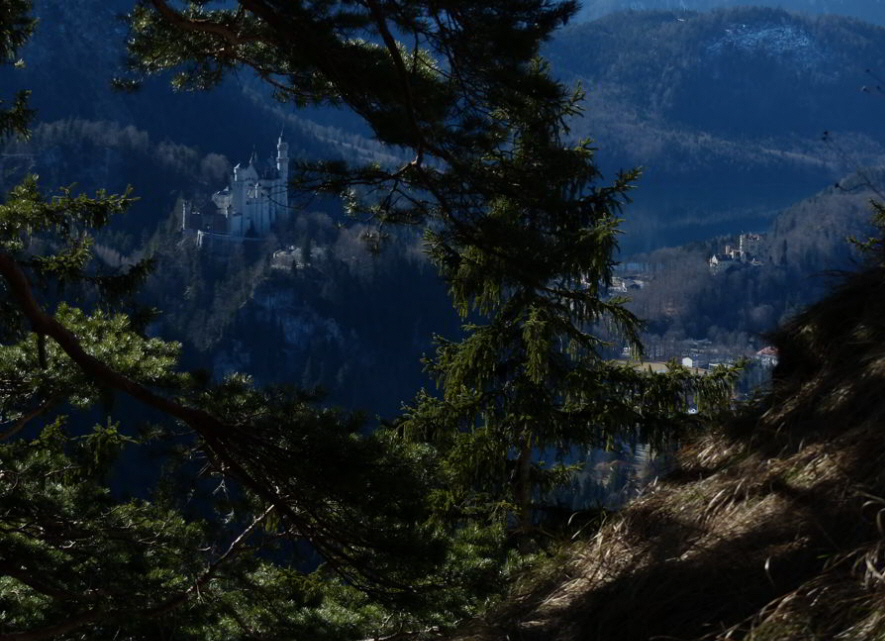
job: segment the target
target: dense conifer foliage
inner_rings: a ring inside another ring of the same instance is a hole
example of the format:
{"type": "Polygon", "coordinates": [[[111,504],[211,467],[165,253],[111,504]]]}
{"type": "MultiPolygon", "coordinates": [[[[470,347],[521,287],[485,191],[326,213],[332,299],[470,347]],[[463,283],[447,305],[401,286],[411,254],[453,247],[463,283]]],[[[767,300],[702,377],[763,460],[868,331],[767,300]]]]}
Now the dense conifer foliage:
{"type": "Polygon", "coordinates": [[[179,86],[198,89],[218,83],[226,70],[246,66],[273,85],[280,100],[291,102],[343,103],[363,117],[381,142],[413,150],[414,160],[400,167],[350,166],[340,163],[302,163],[295,187],[342,196],[353,215],[377,223],[376,240],[387,223],[425,224],[429,255],[448,284],[455,307],[464,318],[473,313],[464,342],[441,344],[438,358],[430,367],[444,390],[443,400],[424,393],[404,424],[408,435],[436,443],[462,480],[468,495],[447,495],[455,504],[474,505],[477,497],[499,515],[516,513],[524,531],[531,524],[534,489],[564,478],[561,470],[545,472],[531,459],[544,449],[613,442],[640,426],[661,444],[672,433],[692,391],[713,410],[727,399],[729,371],[702,381],[675,374],[678,383],[606,364],[601,341],[590,332],[594,323],[606,323],[638,351],[637,319],[624,309],[622,300],[607,296],[617,241],[618,212],[637,173],[622,174],[609,186],[602,181],[590,143],[566,144],[566,120],[580,113],[581,93],[573,95],[536,59],[539,43],[575,11],[572,3],[380,3],[372,1],[313,6],[313,13],[272,2],[240,2],[236,8],[214,8],[212,3],[186,4],[179,9],[158,0],[133,13],[130,47],[133,72],[150,73],[174,68],[179,86]],[[316,46],[322,41],[330,53],[319,60],[316,46]],[[291,39],[311,25],[310,35],[291,39]],[[509,460],[516,451],[516,472],[509,460]]]}
{"type": "MultiPolygon", "coordinates": [[[[609,292],[619,213],[635,171],[603,183],[589,143],[566,144],[564,119],[578,112],[581,95],[568,92],[536,57],[540,42],[576,10],[573,2],[281,2],[257,0],[176,3],[154,0],[136,5],[130,17],[131,70],[139,75],[175,70],[175,85],[189,89],[212,88],[231,70],[247,66],[292,103],[343,103],[363,118],[381,143],[406,149],[414,158],[400,167],[302,163],[294,184],[297,189],[342,196],[353,215],[375,224],[367,240],[382,243],[386,224],[422,225],[428,250],[467,325],[461,343],[443,342],[431,369],[440,379],[443,396],[422,395],[399,428],[366,434],[360,417],[318,407],[315,395],[286,387],[259,389],[243,374],[216,381],[177,367],[178,346],[145,336],[145,318],[130,296],[152,266],[148,259],[109,273],[94,262],[91,234],[127,208],[132,196],[98,193],[91,198],[64,191],[47,200],[33,176],[11,192],[0,209],[0,275],[4,288],[0,383],[4,431],[0,448],[0,570],[1,638],[290,638],[303,634],[336,639],[451,621],[476,609],[509,568],[503,530],[515,521],[522,540],[532,526],[537,493],[564,476],[537,463],[543,451],[643,437],[663,444],[691,425],[684,420],[690,394],[709,416],[727,402],[730,371],[698,379],[679,369],[661,377],[611,365],[593,328],[605,323],[637,349],[636,320],[609,292]],[[130,498],[113,484],[118,451],[134,448],[159,454],[151,482],[130,498]],[[144,408],[142,427],[115,422],[116,404],[134,401],[144,408]],[[477,526],[491,514],[502,515],[489,530],[477,526]]],[[[12,55],[29,27],[26,4],[11,2],[7,53],[12,55]]],[[[27,115],[19,102],[4,133],[23,130],[27,115]]]]}
{"type": "Polygon", "coordinates": [[[638,320],[622,306],[626,300],[608,295],[617,244],[618,214],[637,172],[623,175],[611,186],[597,186],[600,177],[593,161],[594,150],[587,140],[573,148],[564,144],[561,122],[578,111],[581,94],[564,95],[548,107],[528,95],[508,123],[514,144],[498,158],[499,171],[522,181],[519,197],[492,198],[476,238],[455,245],[435,231],[428,232],[429,253],[448,283],[455,307],[470,320],[460,343],[438,339],[439,349],[429,368],[443,392],[441,399],[423,392],[407,413],[404,428],[415,438],[430,439],[443,451],[449,490],[437,496],[444,511],[457,518],[495,515],[505,521],[515,514],[522,537],[530,532],[543,494],[569,479],[568,466],[544,464],[541,457],[568,453],[571,447],[611,447],[638,427],[643,439],[659,446],[679,436],[688,397],[694,393],[704,412],[713,411],[727,403],[729,372],[723,371],[703,380],[675,370],[671,376],[650,376],[605,359],[606,343],[593,331],[598,324],[639,352],[638,320]]]}
{"type": "MultiPolygon", "coordinates": [[[[35,22],[29,15],[30,7],[29,0],[11,0],[0,7],[0,58],[4,63],[13,62],[18,51],[32,34],[35,22]]],[[[29,119],[32,114],[27,106],[27,91],[22,91],[17,94],[10,106],[8,97],[0,100],[0,135],[6,136],[11,133],[26,135],[29,119]]]]}
{"type": "MultiPolygon", "coordinates": [[[[94,259],[92,236],[131,203],[130,194],[85,196],[63,191],[47,200],[33,176],[9,193],[0,207],[0,270],[4,291],[0,381],[3,429],[0,439],[0,569],[0,637],[7,639],[82,638],[205,638],[255,635],[290,638],[303,629],[340,638],[378,616],[383,604],[422,610],[421,595],[432,589],[428,571],[439,566],[446,547],[423,526],[424,480],[415,452],[361,433],[362,419],[315,407],[312,395],[289,389],[256,390],[244,375],[212,384],[199,376],[177,371],[178,346],[144,336],[144,319],[130,297],[152,266],[149,259],[109,273],[94,259]],[[139,474],[151,482],[138,487],[120,486],[118,453],[141,465],[159,456],[159,468],[139,474]],[[140,424],[120,425],[114,415],[137,416],[120,410],[121,393],[142,403],[140,424]],[[374,597],[374,609],[361,615],[358,587],[374,597]],[[335,585],[342,580],[338,602],[349,601],[344,617],[335,606],[335,585]],[[318,575],[303,572],[316,566],[316,553],[327,563],[318,575]],[[347,473],[329,474],[339,464],[347,473]]],[[[7,30],[28,24],[24,3],[11,5],[7,30]]],[[[5,134],[19,131],[27,123],[27,112],[13,108],[5,134]]],[[[22,41],[11,31],[6,52],[11,55],[22,41]]]]}

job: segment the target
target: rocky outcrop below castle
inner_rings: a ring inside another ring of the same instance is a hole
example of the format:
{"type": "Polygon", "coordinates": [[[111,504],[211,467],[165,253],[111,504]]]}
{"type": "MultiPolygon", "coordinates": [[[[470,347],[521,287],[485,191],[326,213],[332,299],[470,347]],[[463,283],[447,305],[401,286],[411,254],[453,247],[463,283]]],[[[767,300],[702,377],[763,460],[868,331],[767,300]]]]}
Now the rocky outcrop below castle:
{"type": "MultiPolygon", "coordinates": [[[[421,356],[432,351],[433,332],[456,336],[459,324],[440,282],[429,266],[407,260],[397,250],[373,259],[344,261],[346,250],[340,242],[315,252],[312,263],[277,264],[276,268],[237,268],[231,277],[210,285],[196,285],[195,289],[228,291],[213,297],[208,310],[196,299],[189,302],[190,309],[171,318],[167,333],[191,343],[203,355],[191,365],[209,368],[217,379],[234,372],[249,372],[259,384],[289,384],[308,389],[318,386],[328,392],[327,402],[384,416],[395,416],[404,400],[411,399],[421,386],[432,386],[423,371],[421,356]]],[[[224,259],[216,253],[199,258],[211,266],[224,259]]]]}

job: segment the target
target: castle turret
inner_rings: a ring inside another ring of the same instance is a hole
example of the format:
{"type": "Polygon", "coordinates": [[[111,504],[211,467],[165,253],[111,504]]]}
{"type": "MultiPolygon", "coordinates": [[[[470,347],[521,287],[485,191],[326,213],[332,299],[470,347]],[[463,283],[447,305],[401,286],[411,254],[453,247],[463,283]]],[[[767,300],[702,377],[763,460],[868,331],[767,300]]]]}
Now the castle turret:
{"type": "Polygon", "coordinates": [[[279,175],[280,178],[287,182],[288,180],[288,163],[289,159],[288,150],[288,144],[285,142],[282,131],[278,140],[276,164],[279,175]]]}
{"type": "Polygon", "coordinates": [[[276,163],[278,174],[278,179],[274,182],[272,202],[271,218],[274,222],[279,218],[285,218],[288,213],[288,189],[289,171],[288,164],[289,160],[288,145],[285,141],[281,130],[277,148],[277,156],[276,163]]]}
{"type": "Polygon", "coordinates": [[[233,178],[230,186],[231,192],[231,206],[234,212],[238,213],[242,213],[245,205],[245,180],[243,175],[244,170],[239,163],[233,169],[233,178]]]}
{"type": "Polygon", "coordinates": [[[191,204],[187,201],[182,202],[181,223],[181,231],[187,231],[189,227],[189,221],[191,210],[191,204]]]}

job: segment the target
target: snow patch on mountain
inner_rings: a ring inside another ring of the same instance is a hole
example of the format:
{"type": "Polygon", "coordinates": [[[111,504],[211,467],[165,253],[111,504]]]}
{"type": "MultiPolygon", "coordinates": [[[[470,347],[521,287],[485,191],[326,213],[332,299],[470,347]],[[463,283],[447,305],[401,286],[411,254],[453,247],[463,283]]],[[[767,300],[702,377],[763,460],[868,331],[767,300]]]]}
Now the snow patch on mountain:
{"type": "Polygon", "coordinates": [[[725,29],[723,34],[707,46],[707,54],[714,57],[735,50],[760,53],[774,57],[789,58],[803,69],[811,69],[827,58],[826,50],[819,45],[809,33],[800,27],[791,24],[777,25],[752,25],[741,24],[725,29]]]}

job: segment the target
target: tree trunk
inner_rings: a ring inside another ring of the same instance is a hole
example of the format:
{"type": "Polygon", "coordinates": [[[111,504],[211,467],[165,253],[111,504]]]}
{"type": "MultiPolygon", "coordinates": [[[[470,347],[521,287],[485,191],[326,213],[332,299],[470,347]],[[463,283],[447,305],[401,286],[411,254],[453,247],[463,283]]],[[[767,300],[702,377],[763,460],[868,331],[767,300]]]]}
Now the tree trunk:
{"type": "Polygon", "coordinates": [[[532,438],[527,429],[519,440],[519,452],[517,460],[514,481],[514,499],[516,506],[516,534],[520,551],[528,553],[530,545],[530,533],[533,525],[532,512],[531,456],[532,452],[532,438]]]}

